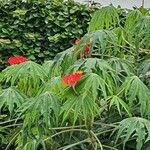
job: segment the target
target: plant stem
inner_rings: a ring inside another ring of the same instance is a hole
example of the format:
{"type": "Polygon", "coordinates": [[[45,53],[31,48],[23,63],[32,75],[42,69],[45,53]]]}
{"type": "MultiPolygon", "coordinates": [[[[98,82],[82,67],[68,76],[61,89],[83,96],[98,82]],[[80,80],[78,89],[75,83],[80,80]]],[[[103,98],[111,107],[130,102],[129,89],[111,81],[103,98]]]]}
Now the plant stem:
{"type": "Polygon", "coordinates": [[[14,124],[5,126],[1,128],[1,130],[9,127],[22,126],[24,124],[21,123],[19,124],[14,124]]]}
{"type": "Polygon", "coordinates": [[[50,130],[60,130],[69,129],[78,128],[82,128],[86,126],[84,125],[77,125],[79,126],[74,126],[62,127],[50,128],[50,130]]]}
{"type": "Polygon", "coordinates": [[[144,8],[145,0],[142,0],[142,8],[144,8]]]}
{"type": "Polygon", "coordinates": [[[76,95],[78,95],[78,93],[75,88],[75,86],[72,87],[74,92],[75,92],[76,95]]]}
{"type": "Polygon", "coordinates": [[[103,150],[103,147],[100,141],[94,132],[92,130],[90,131],[93,136],[97,141],[101,150],[103,150]]]}
{"type": "Polygon", "coordinates": [[[5,149],[6,150],[8,150],[12,143],[19,134],[21,132],[18,132],[11,140],[5,149]]]}
{"type": "Polygon", "coordinates": [[[100,122],[95,122],[92,124],[97,125],[98,125],[110,127],[115,127],[113,128],[119,127],[117,125],[113,124],[107,124],[100,122]]]}
{"type": "Polygon", "coordinates": [[[93,149],[95,149],[96,141],[95,140],[95,136],[94,138],[92,132],[91,134],[91,130],[93,123],[92,118],[88,118],[87,120],[86,118],[86,126],[88,135],[92,145],[93,149]]]}
{"type": "MultiPolygon", "coordinates": [[[[78,129],[67,129],[69,130],[62,131],[55,134],[43,140],[43,142],[44,142],[54,137],[63,133],[75,131],[88,133],[88,130],[78,129]]],[[[73,144],[63,147],[59,148],[59,150],[64,149],[62,150],[66,150],[77,145],[78,145],[82,143],[86,143],[87,142],[93,144],[90,142],[92,142],[90,137],[89,137],[86,139],[73,144]]],[[[95,139],[97,140],[99,145],[101,149],[102,150],[103,150],[102,147],[103,146],[99,140],[97,136],[99,136],[99,135],[113,131],[115,129],[111,129],[97,133],[95,133],[92,131],[90,131],[95,139]],[[92,134],[94,133],[94,135],[92,134]]],[[[105,146],[104,144],[104,147],[111,148],[109,146],[105,146]]],[[[111,147],[112,150],[116,150],[116,149],[111,147]]]]}
{"type": "Polygon", "coordinates": [[[75,146],[83,143],[88,143],[86,142],[90,143],[90,139],[88,137],[87,139],[77,142],[73,144],[71,144],[67,146],[59,148],[58,150],[66,150],[75,146]]]}
{"type": "Polygon", "coordinates": [[[52,136],[45,139],[43,140],[45,141],[49,140],[49,139],[54,137],[60,134],[68,132],[77,131],[82,132],[86,132],[87,134],[87,130],[79,129],[67,129],[69,130],[64,130],[57,133],[53,135],[52,136]]]}
{"type": "MultiPolygon", "coordinates": [[[[86,139],[73,144],[70,144],[70,145],[59,148],[58,150],[66,150],[80,144],[85,143],[90,143],[90,141],[91,143],[90,138],[88,138],[86,139]]],[[[112,131],[112,129],[110,130],[105,131],[98,133],[94,133],[97,137],[98,135],[112,131]]],[[[110,146],[104,145],[102,145],[103,147],[108,148],[112,150],[118,150],[115,148],[110,146]]]]}
{"type": "Polygon", "coordinates": [[[108,148],[111,150],[119,150],[115,148],[110,146],[104,145],[102,145],[103,147],[108,148]]]}
{"type": "Polygon", "coordinates": [[[0,125],[6,124],[17,120],[22,119],[20,118],[18,119],[14,119],[5,121],[0,123],[0,125]]]}

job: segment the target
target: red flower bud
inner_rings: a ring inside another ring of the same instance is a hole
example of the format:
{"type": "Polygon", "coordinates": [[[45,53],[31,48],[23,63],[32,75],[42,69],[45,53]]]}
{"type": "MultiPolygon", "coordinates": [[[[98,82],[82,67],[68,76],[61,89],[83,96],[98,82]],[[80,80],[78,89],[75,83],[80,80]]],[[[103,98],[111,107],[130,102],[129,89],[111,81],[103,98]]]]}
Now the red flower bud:
{"type": "MultiPolygon", "coordinates": [[[[90,51],[91,46],[90,43],[87,43],[83,53],[82,56],[82,58],[86,58],[90,51]]],[[[75,44],[78,45],[81,43],[81,39],[77,38],[79,39],[76,39],[75,44]]]]}

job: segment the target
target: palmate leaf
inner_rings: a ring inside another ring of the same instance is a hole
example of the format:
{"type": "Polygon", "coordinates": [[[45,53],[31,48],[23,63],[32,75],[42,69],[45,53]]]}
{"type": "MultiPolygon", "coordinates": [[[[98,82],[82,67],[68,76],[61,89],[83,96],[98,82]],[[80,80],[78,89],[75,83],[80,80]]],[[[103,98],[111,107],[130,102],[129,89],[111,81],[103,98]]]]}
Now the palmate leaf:
{"type": "Polygon", "coordinates": [[[128,101],[130,106],[132,107],[136,104],[139,104],[140,106],[140,112],[142,116],[149,117],[150,119],[150,113],[149,109],[150,105],[149,96],[150,98],[150,92],[146,85],[136,76],[130,76],[132,77],[127,77],[125,81],[122,85],[122,89],[124,89],[124,93],[127,101],[128,101]]]}
{"type": "Polygon", "coordinates": [[[115,73],[115,72],[107,62],[107,61],[101,59],[93,58],[89,58],[87,59],[86,59],[84,64],[82,68],[87,72],[91,72],[93,70],[97,71],[95,70],[99,69],[102,73],[102,74],[107,71],[108,72],[110,72],[115,73]]]}
{"type": "Polygon", "coordinates": [[[150,38],[150,16],[148,12],[147,14],[140,19],[137,24],[136,29],[137,33],[136,31],[137,36],[135,37],[136,43],[135,43],[137,47],[138,48],[144,45],[145,48],[149,49],[150,47],[150,42],[149,44],[150,38]]]}
{"type": "Polygon", "coordinates": [[[44,84],[43,85],[39,90],[37,95],[39,95],[48,91],[56,94],[57,95],[61,95],[63,93],[64,87],[62,84],[62,77],[60,76],[56,76],[58,77],[54,77],[52,78],[44,84]]]}
{"type": "Polygon", "coordinates": [[[41,146],[43,150],[46,150],[46,146],[43,140],[44,135],[42,138],[39,134],[39,132],[36,127],[33,132],[35,132],[32,134],[36,134],[36,138],[31,137],[31,136],[22,130],[21,131],[18,137],[17,136],[16,145],[16,150],[34,150],[38,149],[39,146],[41,146]]]}
{"type": "Polygon", "coordinates": [[[112,94],[115,90],[116,92],[116,87],[118,82],[120,82],[119,73],[120,75],[120,73],[116,71],[112,68],[108,62],[102,59],[94,58],[88,58],[83,61],[80,60],[75,63],[74,65],[69,68],[70,73],[72,71],[82,70],[86,73],[92,72],[98,74],[101,78],[106,83],[108,87],[108,92],[112,94]]]}
{"type": "Polygon", "coordinates": [[[92,120],[96,116],[100,113],[99,98],[106,98],[110,90],[109,87],[103,79],[98,75],[94,73],[92,73],[85,75],[85,77],[75,86],[76,93],[74,93],[72,88],[68,88],[70,89],[64,91],[66,101],[63,106],[61,110],[61,114],[63,114],[63,120],[64,122],[67,118],[68,119],[72,120],[74,124],[76,123],[77,119],[84,120],[86,124],[86,122],[88,119],[88,118],[92,120]]]}
{"type": "Polygon", "coordinates": [[[139,77],[143,80],[141,81],[145,81],[143,82],[146,83],[146,86],[147,84],[149,88],[150,86],[150,59],[146,59],[148,60],[145,60],[139,65],[138,72],[139,77]]]}
{"type": "Polygon", "coordinates": [[[74,50],[75,49],[71,48],[69,49],[68,49],[60,53],[58,53],[54,59],[53,68],[52,67],[52,72],[56,72],[56,74],[57,76],[63,74],[65,71],[66,70],[70,67],[71,64],[72,66],[77,59],[77,57],[78,56],[74,55],[74,50]]]}
{"type": "Polygon", "coordinates": [[[140,65],[138,69],[138,72],[139,76],[143,76],[142,77],[147,75],[147,74],[150,70],[150,59],[146,59],[148,60],[144,60],[140,65]]]}
{"type": "Polygon", "coordinates": [[[14,110],[18,108],[26,101],[27,97],[23,94],[18,91],[18,90],[13,87],[10,87],[10,88],[2,90],[0,93],[0,109],[3,107],[9,108],[8,109],[10,113],[10,115],[13,115],[11,114],[17,110],[14,110]]]}
{"type": "Polygon", "coordinates": [[[138,22],[142,17],[142,13],[137,9],[130,11],[126,17],[125,26],[125,30],[127,34],[127,37],[126,37],[129,42],[132,42],[134,35],[135,37],[136,27],[138,22]]]}
{"type": "Polygon", "coordinates": [[[23,91],[26,94],[30,96],[35,95],[42,83],[44,83],[47,78],[47,76],[44,69],[40,65],[36,63],[31,61],[27,61],[27,62],[17,65],[10,66],[6,68],[6,69],[2,71],[2,77],[0,81],[2,82],[9,83],[13,86],[17,85],[19,90],[23,91]]]}
{"type": "Polygon", "coordinates": [[[118,38],[114,31],[112,30],[106,30],[100,29],[102,30],[97,30],[94,32],[88,33],[81,39],[81,43],[77,46],[76,47],[75,51],[76,51],[82,54],[85,49],[86,44],[89,43],[90,43],[90,54],[96,55],[97,53],[100,58],[104,58],[106,55],[108,58],[108,54],[109,56],[113,55],[114,56],[118,54],[119,50],[117,43],[118,45],[118,38]]]}
{"type": "Polygon", "coordinates": [[[93,99],[95,101],[98,97],[97,98],[98,94],[98,91],[102,93],[101,94],[100,96],[106,98],[109,92],[111,92],[111,89],[110,91],[109,87],[103,78],[102,78],[98,75],[94,73],[89,73],[91,74],[88,74],[85,78],[84,82],[82,83],[78,86],[77,86],[76,90],[82,95],[82,98],[86,97],[86,94],[87,96],[89,92],[90,94],[91,99],[93,99]]]}
{"type": "MultiPolygon", "coordinates": [[[[139,39],[143,36],[139,35],[140,32],[139,31],[141,26],[139,25],[140,21],[141,20],[143,16],[141,12],[137,9],[131,11],[127,14],[125,22],[125,26],[124,28],[116,29],[115,28],[116,33],[118,36],[118,42],[121,44],[118,44],[124,46],[123,49],[127,49],[125,48],[126,45],[124,44],[127,44],[129,49],[130,46],[130,48],[135,49],[135,47],[139,47],[139,43],[143,40],[139,39]]],[[[131,50],[129,51],[127,48],[128,51],[126,52],[129,52],[133,55],[131,52],[131,50]]]]}
{"type": "Polygon", "coordinates": [[[123,143],[123,147],[125,150],[125,145],[127,141],[131,138],[136,138],[137,145],[136,146],[136,150],[141,150],[143,145],[148,141],[150,141],[150,121],[143,118],[135,117],[130,117],[132,118],[128,118],[121,121],[118,128],[118,131],[116,139],[117,142],[120,137],[122,139],[124,144],[123,143]]]}
{"type": "Polygon", "coordinates": [[[88,32],[92,32],[100,29],[106,29],[113,28],[119,25],[119,16],[116,8],[112,6],[105,6],[107,7],[102,7],[102,8],[95,12],[90,23],[89,27],[88,32]]]}
{"type": "Polygon", "coordinates": [[[42,66],[44,68],[45,72],[46,73],[48,77],[50,77],[52,73],[52,68],[54,61],[50,60],[51,61],[45,61],[42,66]]]}
{"type": "Polygon", "coordinates": [[[76,122],[78,118],[79,119],[85,122],[86,125],[89,119],[89,121],[90,121],[94,119],[94,117],[98,115],[100,111],[100,108],[99,108],[97,103],[91,98],[90,93],[85,96],[80,96],[82,95],[77,96],[77,95],[73,97],[67,99],[67,100],[64,104],[61,109],[61,114],[63,115],[63,119],[62,122],[63,124],[65,120],[68,119],[73,123],[73,126],[76,122]]]}
{"type": "MultiPolygon", "coordinates": [[[[123,52],[127,52],[122,50],[127,50],[125,49],[126,43],[125,39],[124,41],[125,37],[125,33],[124,28],[120,27],[114,29],[113,30],[115,33],[117,37],[117,43],[120,48],[120,50],[119,57],[120,55],[121,51],[123,55],[125,53],[123,52]]],[[[122,55],[121,54],[121,56],[122,56],[122,55]]]]}
{"type": "Polygon", "coordinates": [[[24,127],[29,127],[33,126],[36,127],[41,126],[41,124],[46,127],[52,127],[53,125],[57,126],[58,124],[58,117],[60,108],[60,104],[59,99],[57,96],[50,92],[45,92],[40,95],[33,98],[29,101],[28,101],[21,107],[19,111],[21,115],[23,115],[25,117],[24,122],[24,127]]]}
{"type": "Polygon", "coordinates": [[[110,109],[112,106],[116,106],[118,111],[121,116],[122,116],[122,111],[121,113],[122,108],[130,117],[132,116],[130,110],[129,106],[125,103],[125,101],[121,99],[121,98],[116,95],[114,95],[110,97],[109,96],[108,100],[110,104],[109,105],[110,109]]]}
{"type": "Polygon", "coordinates": [[[90,64],[91,62],[92,64],[92,60],[94,64],[95,62],[95,68],[90,68],[94,71],[93,72],[97,74],[104,80],[108,87],[108,93],[109,91],[111,95],[114,91],[115,89],[116,91],[117,82],[121,81],[120,80],[118,75],[120,74],[118,72],[114,72],[116,71],[107,63],[107,61],[100,59],[91,58],[85,62],[85,69],[88,73],[89,69],[88,71],[90,64]]]}
{"type": "Polygon", "coordinates": [[[113,77],[114,76],[118,74],[117,73],[106,60],[95,58],[86,58],[88,59],[76,61],[73,66],[71,66],[68,70],[68,71],[72,71],[83,70],[83,71],[88,73],[91,72],[98,72],[98,74],[103,75],[107,72],[107,73],[111,73],[113,77]]]}
{"type": "Polygon", "coordinates": [[[130,75],[134,73],[135,72],[134,68],[133,63],[125,59],[115,57],[113,58],[108,59],[108,62],[116,72],[120,73],[122,76],[130,75]]]}
{"type": "Polygon", "coordinates": [[[57,62],[57,60],[53,61],[54,60],[44,62],[44,64],[42,66],[45,71],[45,72],[47,75],[49,79],[54,77],[59,76],[62,74],[62,69],[61,64],[63,63],[60,59],[59,61],[59,57],[57,62]]]}
{"type": "Polygon", "coordinates": [[[143,61],[139,66],[137,70],[138,70],[138,75],[143,82],[149,87],[150,87],[150,77],[149,79],[150,75],[150,59],[147,59],[143,61]]]}

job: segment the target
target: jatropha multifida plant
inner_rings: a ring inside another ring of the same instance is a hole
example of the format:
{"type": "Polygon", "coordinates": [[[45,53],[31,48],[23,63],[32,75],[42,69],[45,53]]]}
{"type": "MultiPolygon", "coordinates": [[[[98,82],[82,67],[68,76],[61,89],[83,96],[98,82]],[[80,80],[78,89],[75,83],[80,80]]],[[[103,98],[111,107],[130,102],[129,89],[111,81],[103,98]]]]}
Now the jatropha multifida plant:
{"type": "Polygon", "coordinates": [[[81,38],[77,38],[73,47],[57,55],[54,60],[48,61],[41,65],[31,61],[27,58],[23,56],[15,56],[8,59],[9,66],[1,72],[0,77],[1,88],[0,92],[1,124],[1,149],[34,150],[38,149],[43,150],[56,149],[60,150],[75,149],[89,150],[93,149],[98,150],[113,149],[111,150],[132,149],[140,150],[149,148],[150,142],[150,99],[150,83],[149,79],[150,71],[150,58],[149,60],[150,47],[149,43],[150,23],[149,11],[141,9],[129,10],[121,20],[119,14],[121,10],[117,9],[112,6],[107,7],[103,7],[94,14],[88,29],[88,33],[81,38]]]}

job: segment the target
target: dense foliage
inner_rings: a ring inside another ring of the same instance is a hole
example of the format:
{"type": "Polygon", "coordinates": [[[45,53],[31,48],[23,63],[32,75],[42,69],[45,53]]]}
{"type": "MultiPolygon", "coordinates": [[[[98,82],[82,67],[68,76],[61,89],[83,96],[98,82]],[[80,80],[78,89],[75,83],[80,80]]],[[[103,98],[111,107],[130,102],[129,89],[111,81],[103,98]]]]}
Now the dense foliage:
{"type": "Polygon", "coordinates": [[[0,60],[2,59],[4,65],[7,59],[7,58],[13,55],[25,55],[32,60],[40,63],[46,60],[52,59],[57,53],[62,51],[72,46],[76,37],[83,36],[87,31],[88,24],[91,18],[91,14],[93,10],[83,5],[76,3],[73,1],[69,1],[65,2],[58,0],[47,0],[49,1],[33,0],[26,1],[20,0],[11,0],[9,1],[2,1],[0,5],[0,60]]]}
{"type": "Polygon", "coordinates": [[[98,150],[115,150],[120,149],[147,150],[150,146],[150,63],[150,18],[148,10],[140,9],[136,9],[128,12],[127,16],[120,20],[119,15],[120,11],[112,6],[102,8],[95,13],[91,21],[88,29],[88,33],[83,36],[80,42],[65,51],[58,54],[53,61],[46,61],[42,66],[32,61],[28,61],[10,66],[4,69],[0,75],[1,90],[0,92],[1,124],[1,132],[0,136],[2,145],[2,149],[33,150],[39,149],[42,150],[65,150],[69,149],[76,150],[89,150],[93,149],[98,150]],[[87,43],[90,51],[84,55],[87,47],[87,43]]]}

